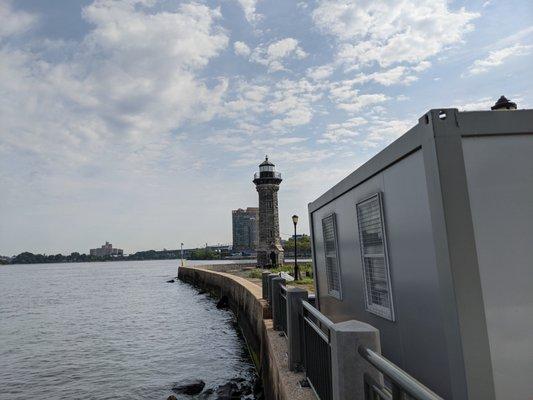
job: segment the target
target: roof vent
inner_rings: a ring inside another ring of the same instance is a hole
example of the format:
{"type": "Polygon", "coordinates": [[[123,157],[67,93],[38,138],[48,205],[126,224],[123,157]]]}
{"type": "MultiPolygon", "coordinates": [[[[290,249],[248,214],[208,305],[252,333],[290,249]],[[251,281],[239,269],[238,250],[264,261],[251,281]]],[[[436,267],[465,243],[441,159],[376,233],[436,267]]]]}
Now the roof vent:
{"type": "Polygon", "coordinates": [[[515,110],[518,108],[517,107],[516,103],[509,101],[506,97],[502,95],[495,104],[491,108],[491,110],[503,111],[510,110],[515,110]]]}

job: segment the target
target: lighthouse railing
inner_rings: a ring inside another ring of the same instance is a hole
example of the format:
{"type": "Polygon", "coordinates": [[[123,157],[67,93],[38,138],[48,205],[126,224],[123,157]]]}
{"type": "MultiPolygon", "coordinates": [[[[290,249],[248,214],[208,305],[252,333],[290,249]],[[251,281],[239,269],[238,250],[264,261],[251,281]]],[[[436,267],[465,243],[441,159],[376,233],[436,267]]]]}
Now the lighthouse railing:
{"type": "Polygon", "coordinates": [[[281,179],[281,174],[280,172],[270,171],[266,171],[262,172],[256,172],[254,175],[254,179],[265,178],[270,178],[281,179]]]}

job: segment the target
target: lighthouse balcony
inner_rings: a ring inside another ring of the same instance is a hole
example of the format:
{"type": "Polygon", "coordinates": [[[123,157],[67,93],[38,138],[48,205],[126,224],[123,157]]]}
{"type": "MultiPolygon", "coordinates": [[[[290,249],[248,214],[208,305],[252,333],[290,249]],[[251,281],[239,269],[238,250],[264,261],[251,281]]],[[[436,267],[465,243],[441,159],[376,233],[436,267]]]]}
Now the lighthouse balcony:
{"type": "Polygon", "coordinates": [[[260,172],[256,172],[254,175],[254,179],[266,178],[270,178],[281,179],[281,173],[273,171],[262,171],[260,172]]]}

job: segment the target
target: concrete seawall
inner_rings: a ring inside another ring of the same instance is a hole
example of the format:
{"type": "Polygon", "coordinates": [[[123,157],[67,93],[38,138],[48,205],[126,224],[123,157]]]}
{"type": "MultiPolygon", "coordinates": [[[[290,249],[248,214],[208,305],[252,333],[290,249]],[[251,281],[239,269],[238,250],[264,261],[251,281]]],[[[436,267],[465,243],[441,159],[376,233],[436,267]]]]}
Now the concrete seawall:
{"type": "Polygon", "coordinates": [[[231,308],[235,315],[242,330],[259,373],[263,382],[265,397],[269,400],[315,400],[316,397],[311,389],[301,387],[299,382],[305,378],[304,373],[294,373],[289,371],[286,338],[280,336],[279,332],[273,330],[271,315],[267,304],[261,297],[261,287],[243,278],[222,272],[209,270],[208,266],[201,267],[180,267],[178,271],[179,279],[195,286],[209,291],[220,297],[227,296],[231,308]]]}

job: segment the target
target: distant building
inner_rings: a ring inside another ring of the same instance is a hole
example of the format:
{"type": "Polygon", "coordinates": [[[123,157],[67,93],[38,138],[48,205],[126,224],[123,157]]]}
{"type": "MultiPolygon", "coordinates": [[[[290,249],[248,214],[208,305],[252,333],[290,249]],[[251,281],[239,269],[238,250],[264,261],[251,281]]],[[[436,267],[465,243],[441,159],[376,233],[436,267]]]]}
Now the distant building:
{"type": "Polygon", "coordinates": [[[103,257],[104,256],[123,256],[123,250],[121,249],[113,248],[111,243],[107,242],[99,248],[91,249],[90,250],[90,255],[93,256],[103,257]]]}
{"type": "Polygon", "coordinates": [[[241,209],[233,210],[232,213],[233,239],[233,252],[251,252],[256,250],[258,239],[259,208],[255,207],[249,207],[245,210],[241,209]]]}

